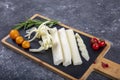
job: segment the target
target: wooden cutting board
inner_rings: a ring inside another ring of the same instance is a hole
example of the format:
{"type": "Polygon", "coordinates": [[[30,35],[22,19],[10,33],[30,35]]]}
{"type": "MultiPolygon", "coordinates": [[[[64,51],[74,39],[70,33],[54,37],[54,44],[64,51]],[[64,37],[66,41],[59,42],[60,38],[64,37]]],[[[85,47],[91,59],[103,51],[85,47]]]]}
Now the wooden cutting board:
{"type": "MultiPolygon", "coordinates": [[[[50,49],[46,51],[42,51],[38,53],[32,53],[27,50],[22,49],[21,47],[16,44],[15,43],[15,42],[10,39],[8,34],[7,36],[6,36],[0,41],[8,47],[23,55],[44,66],[52,71],[53,71],[69,79],[74,80],[83,80],[87,79],[87,77],[92,73],[90,72],[96,71],[102,74],[111,78],[112,79],[116,79],[120,80],[120,65],[105,58],[104,57],[104,56],[110,48],[110,44],[107,40],[106,43],[107,45],[103,48],[97,51],[95,51],[91,48],[90,39],[96,36],[93,36],[89,34],[83,32],[68,26],[64,24],[60,23],[61,24],[54,26],[58,28],[58,29],[64,27],[66,29],[70,28],[71,30],[72,28],[75,33],[77,33],[75,32],[79,33],[84,41],[85,45],[87,46],[87,50],[88,50],[90,56],[90,60],[88,62],[86,61],[82,58],[83,64],[81,65],[75,66],[71,65],[67,67],[62,66],[62,64],[61,64],[57,66],[54,65],[53,62],[51,49],[50,49]],[[101,63],[104,63],[108,65],[108,67],[103,67],[103,64],[101,63]]],[[[33,15],[30,19],[35,19],[46,20],[50,20],[50,19],[39,14],[37,14],[33,15]]],[[[26,34],[24,30],[19,30],[22,35],[26,34]]],[[[38,43],[32,43],[31,46],[40,46],[36,44],[38,43]]]]}

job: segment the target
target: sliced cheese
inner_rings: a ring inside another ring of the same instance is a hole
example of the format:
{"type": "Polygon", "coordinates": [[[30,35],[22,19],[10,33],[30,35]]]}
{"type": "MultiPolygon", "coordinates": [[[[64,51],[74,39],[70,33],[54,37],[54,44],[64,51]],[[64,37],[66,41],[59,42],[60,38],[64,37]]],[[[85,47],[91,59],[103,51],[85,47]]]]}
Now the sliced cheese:
{"type": "Polygon", "coordinates": [[[76,36],[79,48],[79,49],[81,52],[82,57],[87,61],[89,61],[90,58],[88,52],[86,48],[86,44],[85,46],[84,42],[78,33],[76,33],[75,36],[76,36]]]}
{"type": "Polygon", "coordinates": [[[59,36],[57,29],[58,28],[54,28],[54,32],[52,33],[51,31],[51,35],[53,40],[52,40],[54,44],[53,43],[52,49],[53,61],[55,65],[58,65],[63,62],[63,53],[61,44],[59,36]]]}
{"type": "Polygon", "coordinates": [[[72,59],[73,63],[73,65],[78,65],[82,64],[82,62],[79,51],[77,45],[75,37],[73,30],[69,29],[70,30],[66,30],[67,35],[69,42],[71,50],[72,59]]]}
{"type": "Polygon", "coordinates": [[[64,61],[63,62],[63,66],[67,66],[71,64],[71,52],[70,47],[66,33],[65,29],[64,28],[60,28],[62,29],[59,29],[59,33],[62,46],[63,52],[64,61]]]}

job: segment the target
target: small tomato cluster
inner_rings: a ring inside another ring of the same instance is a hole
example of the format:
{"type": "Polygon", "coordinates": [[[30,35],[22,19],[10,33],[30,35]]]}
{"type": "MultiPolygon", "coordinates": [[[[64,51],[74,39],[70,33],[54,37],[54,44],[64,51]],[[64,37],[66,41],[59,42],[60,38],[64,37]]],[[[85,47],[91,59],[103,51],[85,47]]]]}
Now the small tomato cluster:
{"type": "Polygon", "coordinates": [[[18,30],[14,29],[12,30],[11,30],[9,34],[10,38],[16,42],[17,44],[23,46],[21,47],[25,49],[30,48],[30,42],[29,42],[25,40],[24,39],[20,34],[18,30]]]}
{"type": "Polygon", "coordinates": [[[103,40],[102,40],[95,38],[91,38],[91,42],[93,50],[98,50],[106,45],[105,41],[103,40]]]}

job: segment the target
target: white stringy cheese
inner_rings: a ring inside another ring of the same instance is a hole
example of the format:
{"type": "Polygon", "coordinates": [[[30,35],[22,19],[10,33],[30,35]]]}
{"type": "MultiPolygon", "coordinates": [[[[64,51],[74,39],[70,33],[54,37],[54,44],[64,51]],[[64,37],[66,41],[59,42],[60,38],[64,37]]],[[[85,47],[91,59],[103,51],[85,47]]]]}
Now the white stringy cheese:
{"type": "MultiPolygon", "coordinates": [[[[52,37],[49,32],[48,32],[50,29],[46,24],[49,23],[50,21],[47,21],[43,23],[38,28],[33,28],[26,31],[27,34],[25,35],[25,37],[28,37],[28,38],[30,42],[36,39],[36,38],[39,38],[39,39],[42,38],[42,40],[39,41],[39,43],[41,46],[38,49],[29,49],[29,51],[31,51],[31,52],[39,52],[43,50],[47,50],[48,48],[51,48],[53,44],[53,42],[52,42],[52,37]],[[29,38],[31,37],[31,34],[35,32],[35,34],[34,37],[32,39],[29,38]]],[[[52,29],[52,28],[51,28],[52,29]]]]}

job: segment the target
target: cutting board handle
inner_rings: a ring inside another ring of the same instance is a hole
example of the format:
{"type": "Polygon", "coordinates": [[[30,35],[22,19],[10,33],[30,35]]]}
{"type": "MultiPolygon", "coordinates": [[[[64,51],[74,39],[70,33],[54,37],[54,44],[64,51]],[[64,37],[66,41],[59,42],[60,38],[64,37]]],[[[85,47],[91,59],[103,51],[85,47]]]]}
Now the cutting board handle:
{"type": "Polygon", "coordinates": [[[106,75],[107,76],[114,79],[120,80],[120,64],[114,62],[105,58],[102,58],[100,62],[96,63],[96,65],[94,69],[95,69],[95,71],[99,72],[106,75]]]}

